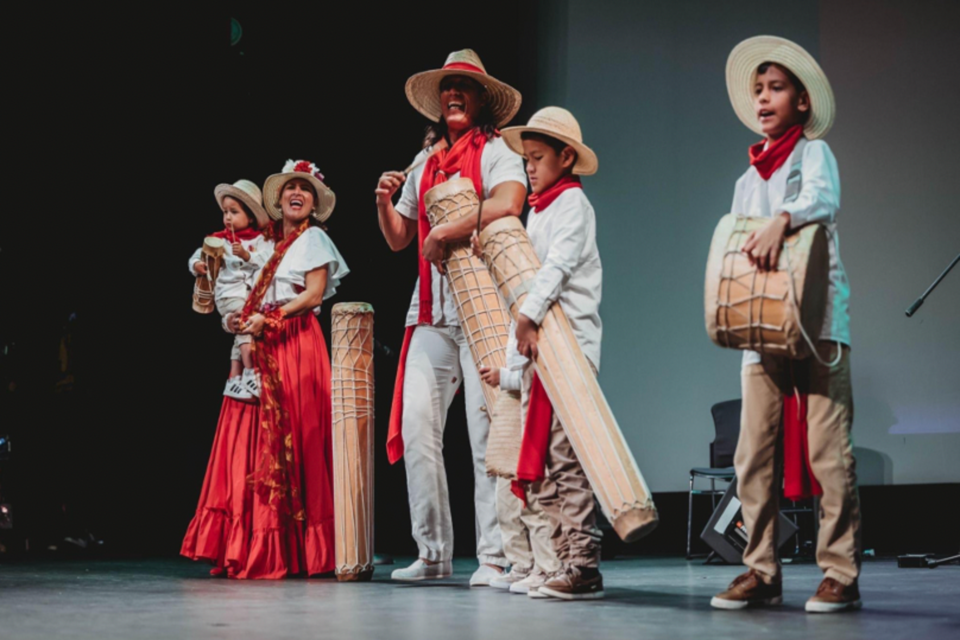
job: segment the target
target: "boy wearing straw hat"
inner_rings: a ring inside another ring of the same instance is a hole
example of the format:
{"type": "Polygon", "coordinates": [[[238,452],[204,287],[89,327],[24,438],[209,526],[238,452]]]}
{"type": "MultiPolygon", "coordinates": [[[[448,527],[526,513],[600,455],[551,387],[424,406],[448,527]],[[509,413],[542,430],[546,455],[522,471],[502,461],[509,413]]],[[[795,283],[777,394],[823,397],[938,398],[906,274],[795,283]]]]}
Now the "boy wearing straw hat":
{"type": "MultiPolygon", "coordinates": [[[[596,220],[594,210],[583,190],[579,176],[595,174],[598,163],[596,154],[583,143],[579,123],[569,111],[558,107],[547,107],[534,114],[526,126],[505,129],[502,136],[508,145],[527,159],[527,174],[533,193],[529,199],[531,210],[527,225],[528,236],[542,264],[520,309],[515,332],[519,354],[535,360],[539,325],[553,303],[560,303],[580,347],[595,371],[599,369],[602,328],[599,312],[602,284],[602,268],[596,241],[596,220]]],[[[518,470],[518,494],[527,502],[537,501],[551,521],[554,546],[562,568],[528,594],[533,597],[547,596],[567,600],[599,599],[604,596],[602,576],[599,571],[601,533],[596,523],[593,492],[582,467],[536,375],[529,367],[524,377],[526,420],[518,470]]]]}
{"type": "Polygon", "coordinates": [[[477,221],[467,218],[431,229],[423,197],[432,187],[459,177],[471,180],[483,203],[482,220],[486,223],[521,212],[526,189],[522,159],[505,145],[497,130],[513,118],[521,102],[520,92],[488,74],[476,52],[468,49],[451,53],[442,68],[416,74],[407,81],[406,94],[412,106],[433,122],[424,148],[405,172],[384,172],[376,188],[379,225],[390,248],[399,252],[415,240],[420,250],[418,283],[412,295],[396,381],[387,444],[389,462],[405,461],[413,538],[418,543],[419,557],[411,566],[393,571],[393,580],[416,581],[449,577],[452,573],[453,531],[443,454],[443,435],[447,411],[459,386],[463,384],[474,472],[478,568],[471,577],[470,586],[488,586],[507,566],[496,515],[496,480],[487,476],[485,462],[489,425],[478,369],[458,320],[455,302],[447,281],[438,270],[447,243],[468,239],[477,221]],[[394,205],[392,196],[401,190],[399,201],[394,205]]]}
{"type": "Polygon", "coordinates": [[[743,518],[750,537],[743,554],[748,570],[711,601],[715,609],[735,609],[782,604],[781,568],[776,547],[780,484],[775,464],[782,415],[784,446],[784,493],[792,500],[821,494],[817,561],[826,576],[806,605],[807,612],[826,613],[860,608],[858,581],[861,561],[859,500],[851,434],[853,408],[850,373],[849,286],[840,257],[837,230],[840,190],[837,162],[823,138],[834,123],[834,95],[823,71],[811,55],[795,43],[778,37],[758,36],[738,44],[729,56],[726,73],[728,90],[735,112],[747,127],[765,138],[749,149],[751,165],[737,183],[731,212],[741,215],[770,218],[768,225],[750,235],[742,250],[760,271],[776,270],[785,235],[813,222],[825,226],[829,242],[829,268],[825,319],[818,335],[807,336],[815,355],[802,361],[745,351],[741,375],[743,403],[740,434],[735,460],[743,518]]]}
{"type": "MultiPolygon", "coordinates": [[[[223,212],[224,229],[211,235],[225,240],[224,266],[217,276],[214,292],[214,300],[217,310],[224,318],[241,310],[253,286],[257,274],[273,253],[273,242],[265,239],[260,230],[268,225],[269,219],[262,203],[261,189],[250,180],[240,180],[233,184],[220,184],[215,188],[214,195],[223,212]]],[[[252,336],[236,334],[231,355],[231,369],[224,392],[225,396],[244,401],[252,401],[260,395],[260,387],[253,365],[251,350],[252,336]]],[[[194,277],[207,274],[207,267],[201,259],[202,249],[197,249],[189,260],[190,272],[194,277]]]]}

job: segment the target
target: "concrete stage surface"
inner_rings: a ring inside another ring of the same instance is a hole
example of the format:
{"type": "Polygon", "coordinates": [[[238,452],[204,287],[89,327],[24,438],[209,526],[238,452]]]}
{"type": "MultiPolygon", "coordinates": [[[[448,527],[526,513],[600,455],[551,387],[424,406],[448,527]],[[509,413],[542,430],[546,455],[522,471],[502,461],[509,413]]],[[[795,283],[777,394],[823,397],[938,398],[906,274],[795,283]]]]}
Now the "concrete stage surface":
{"type": "Polygon", "coordinates": [[[386,639],[460,639],[529,640],[571,638],[586,640],[671,638],[715,640],[772,637],[777,639],[960,639],[960,566],[952,565],[933,569],[898,569],[894,560],[867,561],[860,583],[865,607],[859,612],[831,615],[805,614],[803,604],[816,588],[822,575],[813,563],[785,566],[785,604],[777,609],[730,612],[711,610],[709,600],[742,570],[737,566],[711,566],[670,558],[631,558],[604,562],[603,569],[607,599],[591,602],[536,600],[489,588],[469,588],[467,582],[476,562],[456,560],[454,577],[441,581],[404,584],[390,582],[389,572],[397,566],[378,566],[373,583],[341,584],[332,579],[295,579],[245,582],[208,577],[207,566],[185,560],[24,562],[0,565],[0,636],[3,640],[84,638],[136,640],[150,638],[386,639]]]}

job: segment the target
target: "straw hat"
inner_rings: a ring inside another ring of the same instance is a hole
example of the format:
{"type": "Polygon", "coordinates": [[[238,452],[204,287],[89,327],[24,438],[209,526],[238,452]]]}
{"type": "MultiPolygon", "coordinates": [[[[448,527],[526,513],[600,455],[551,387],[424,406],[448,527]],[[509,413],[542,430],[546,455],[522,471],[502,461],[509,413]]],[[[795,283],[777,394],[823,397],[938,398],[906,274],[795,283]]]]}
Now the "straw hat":
{"type": "Polygon", "coordinates": [[[598,159],[594,151],[582,143],[581,129],[576,119],[568,110],[558,107],[547,107],[540,110],[533,115],[526,126],[509,127],[502,131],[502,136],[507,145],[518,154],[524,155],[522,143],[522,134],[526,132],[546,135],[557,139],[569,145],[575,149],[578,155],[577,160],[573,168],[573,173],[577,175],[594,175],[598,168],[598,159]]]}
{"type": "Polygon", "coordinates": [[[470,48],[449,54],[443,68],[418,73],[408,79],[405,89],[408,99],[415,109],[434,122],[439,122],[442,114],[440,102],[440,84],[442,79],[449,76],[466,76],[480,83],[486,90],[489,106],[493,114],[497,126],[502,126],[510,121],[518,111],[522,100],[521,94],[514,88],[488,75],[478,55],[470,48]]]}
{"type": "Polygon", "coordinates": [[[268,216],[262,204],[262,197],[260,188],[254,183],[248,180],[242,179],[231,185],[224,183],[216,186],[214,192],[217,202],[222,206],[223,198],[228,196],[243,202],[253,213],[256,218],[258,226],[262,227],[268,224],[269,220],[268,216]]]}
{"type": "Polygon", "coordinates": [[[305,179],[313,186],[317,196],[316,209],[311,215],[320,222],[326,221],[332,213],[335,206],[336,198],[334,192],[323,183],[323,176],[312,162],[304,160],[288,160],[284,166],[281,173],[271,175],[265,181],[263,191],[265,208],[271,218],[279,221],[282,217],[282,212],[279,205],[280,197],[283,186],[292,179],[305,179]]]}
{"type": "Polygon", "coordinates": [[[753,131],[762,134],[762,129],[755,111],[753,88],[756,81],[757,69],[762,63],[773,62],[788,68],[805,86],[810,99],[811,113],[803,131],[809,140],[823,138],[832,127],[835,117],[835,99],[828,79],[816,60],[804,49],[797,44],[783,38],[772,36],[757,36],[743,41],[731,51],[726,68],[726,79],[729,96],[735,112],[744,124],[753,131]]]}

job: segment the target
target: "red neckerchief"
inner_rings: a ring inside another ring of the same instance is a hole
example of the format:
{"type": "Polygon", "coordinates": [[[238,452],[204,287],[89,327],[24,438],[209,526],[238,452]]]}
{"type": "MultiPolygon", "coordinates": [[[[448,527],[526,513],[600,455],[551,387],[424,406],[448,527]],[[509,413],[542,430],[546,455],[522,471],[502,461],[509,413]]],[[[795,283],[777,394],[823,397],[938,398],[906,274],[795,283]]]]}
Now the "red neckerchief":
{"type": "Polygon", "coordinates": [[[583,189],[580,177],[567,175],[558,180],[552,185],[544,191],[539,194],[533,193],[528,198],[528,203],[532,209],[533,213],[540,213],[551,205],[561,193],[569,189],[583,189]]]}
{"type": "Polygon", "coordinates": [[[553,414],[552,405],[536,372],[533,377],[529,398],[529,404],[523,432],[517,470],[517,479],[511,483],[511,491],[526,505],[525,484],[543,480],[553,414]]]}
{"type": "Polygon", "coordinates": [[[424,196],[432,187],[446,182],[449,177],[459,172],[461,177],[471,179],[478,196],[483,197],[481,162],[482,152],[488,140],[480,127],[460,137],[452,147],[439,151],[428,160],[421,177],[418,212],[418,240],[420,285],[419,298],[420,302],[418,324],[433,324],[432,277],[431,264],[422,257],[422,243],[432,230],[426,212],[424,196]]]}
{"type": "MultiPolygon", "coordinates": [[[[284,398],[278,362],[264,350],[264,346],[276,347],[281,339],[280,332],[272,327],[265,327],[263,334],[252,345],[254,360],[261,373],[261,405],[260,418],[261,460],[250,478],[257,493],[266,498],[270,507],[301,521],[305,518],[300,491],[293,491],[291,465],[295,464],[289,420],[289,411],[284,398]]],[[[252,315],[260,311],[262,303],[287,250],[309,227],[309,221],[305,220],[296,230],[276,244],[275,251],[262,270],[256,284],[250,294],[241,314],[241,321],[245,321],[252,315]]],[[[269,230],[270,235],[276,239],[282,236],[282,221],[277,221],[274,228],[269,230]]]]}
{"type": "Polygon", "coordinates": [[[750,164],[756,168],[763,180],[768,180],[778,168],[786,162],[799,140],[803,135],[803,127],[799,125],[794,125],[777,140],[770,143],[764,148],[768,141],[762,141],[749,147],[750,164]]]}
{"type": "Polygon", "coordinates": [[[232,243],[236,238],[236,241],[242,242],[254,239],[261,235],[261,231],[252,227],[248,227],[244,229],[235,232],[228,229],[211,234],[212,237],[221,238],[231,242],[232,243]]]}

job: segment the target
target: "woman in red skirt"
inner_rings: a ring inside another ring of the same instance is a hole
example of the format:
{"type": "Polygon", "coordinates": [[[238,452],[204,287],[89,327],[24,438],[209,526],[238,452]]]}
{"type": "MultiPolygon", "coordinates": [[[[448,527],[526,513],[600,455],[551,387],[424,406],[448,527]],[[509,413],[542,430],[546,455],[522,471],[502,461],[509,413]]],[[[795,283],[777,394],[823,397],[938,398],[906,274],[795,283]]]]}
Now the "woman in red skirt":
{"type": "Polygon", "coordinates": [[[262,270],[242,312],[224,321],[232,331],[255,336],[254,358],[261,377],[261,404],[257,407],[225,399],[197,513],[189,527],[180,553],[188,557],[214,562],[212,573],[251,579],[275,579],[297,574],[316,575],[334,570],[333,490],[331,448],[330,360],[317,317],[322,301],[332,296],[349,269],[331,240],[319,225],[333,213],[335,197],[312,162],[289,160],[282,172],[268,177],[263,188],[265,209],[275,221],[267,232],[275,244],[275,252],[262,270]]]}

